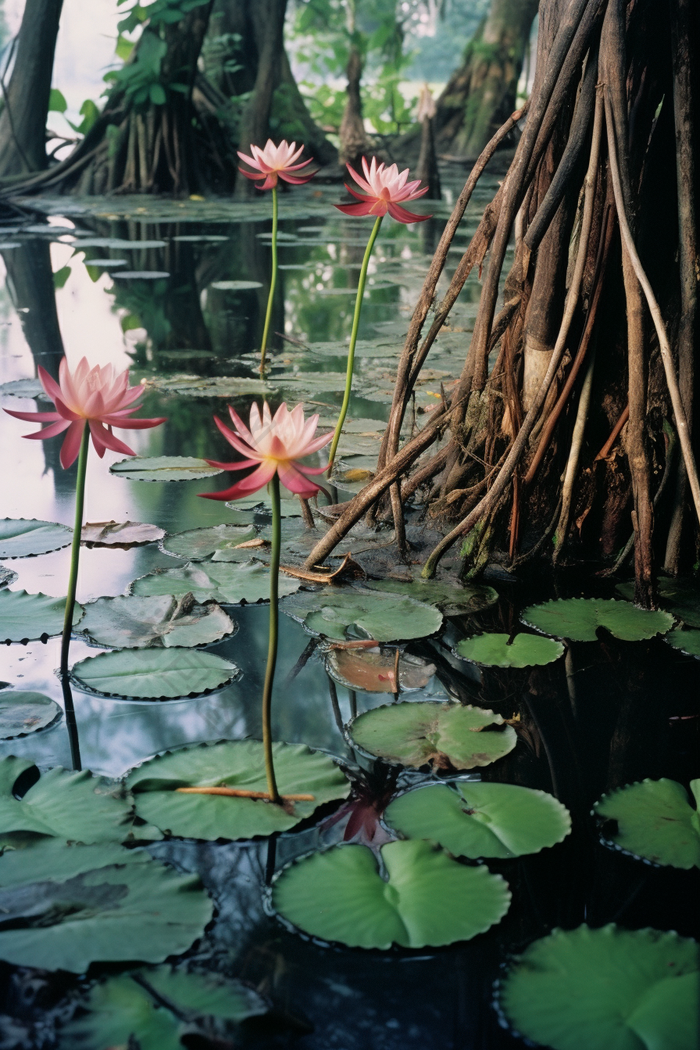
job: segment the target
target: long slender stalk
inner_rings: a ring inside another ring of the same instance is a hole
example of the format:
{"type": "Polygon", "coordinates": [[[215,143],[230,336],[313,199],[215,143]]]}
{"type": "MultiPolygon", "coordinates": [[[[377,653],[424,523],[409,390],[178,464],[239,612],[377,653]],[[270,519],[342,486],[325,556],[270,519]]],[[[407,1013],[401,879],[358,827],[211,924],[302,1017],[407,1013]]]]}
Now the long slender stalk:
{"type": "Polygon", "coordinates": [[[263,691],[262,708],[262,725],[265,766],[269,799],[276,804],[280,799],[275,776],[272,751],[271,712],[272,695],[278,648],[278,583],[281,541],[281,514],[279,478],[276,472],[270,483],[270,490],[272,506],[272,538],[270,568],[270,601],[268,654],[263,691]]]}
{"type": "Polygon", "coordinates": [[[76,488],[74,529],[71,552],[71,557],[60,658],[60,677],[64,700],[66,724],[69,740],[73,769],[81,770],[79,744],[73,699],[69,681],[68,662],[76,595],[83,516],[86,472],[90,433],[89,426],[85,424],[78,461],[76,488]]]}
{"type": "Polygon", "coordinates": [[[363,295],[366,281],[368,266],[372,251],[380,229],[383,217],[381,215],[376,218],[365,252],[360,272],[347,362],[346,384],[344,396],[329,455],[328,476],[330,476],[342,430],[348,409],[352,385],[355,349],[359,327],[363,295]]]}
{"type": "Polygon", "coordinates": [[[264,377],[266,351],[271,321],[273,303],[276,284],[278,267],[277,258],[278,199],[277,194],[277,186],[272,186],[272,206],[273,210],[272,225],[272,241],[271,245],[272,255],[272,266],[269,293],[262,339],[261,346],[260,373],[264,377]]]}

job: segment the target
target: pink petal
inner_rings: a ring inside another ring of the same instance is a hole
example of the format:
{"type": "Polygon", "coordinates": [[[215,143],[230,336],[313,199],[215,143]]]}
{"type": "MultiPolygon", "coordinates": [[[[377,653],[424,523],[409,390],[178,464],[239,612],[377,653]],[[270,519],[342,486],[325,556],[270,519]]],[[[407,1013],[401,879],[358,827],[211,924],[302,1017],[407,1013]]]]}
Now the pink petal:
{"type": "Polygon", "coordinates": [[[278,172],[273,172],[268,174],[264,182],[256,186],[256,188],[262,191],[274,188],[277,184],[278,178],[278,172]]]}
{"type": "Polygon", "coordinates": [[[247,178],[254,181],[263,179],[264,175],[260,174],[256,174],[250,173],[239,166],[238,171],[247,178]]]}
{"type": "Polygon", "coordinates": [[[297,469],[303,473],[309,475],[318,475],[324,473],[328,468],[328,463],[320,467],[311,467],[297,463],[296,464],[297,469]]]}
{"type": "Polygon", "coordinates": [[[145,418],[127,418],[123,417],[119,414],[101,416],[99,422],[109,426],[115,426],[122,429],[146,429],[160,425],[167,421],[167,417],[145,418]]]}
{"type": "Polygon", "coordinates": [[[35,432],[23,436],[29,439],[44,439],[53,437],[63,432],[73,424],[66,420],[62,420],[35,432]]]}
{"type": "MultiPolygon", "coordinates": [[[[354,170],[350,164],[347,164],[346,166],[352,177],[360,188],[369,194],[373,193],[371,185],[354,170]]],[[[363,156],[362,161],[364,171],[365,169],[365,174],[368,174],[366,160],[363,156]]]]}
{"type": "Polygon", "coordinates": [[[359,193],[352,187],[349,184],[345,183],[345,187],[348,191],[351,194],[358,200],[362,202],[371,203],[377,198],[373,195],[369,198],[365,195],[359,193]]]}
{"type": "Polygon", "coordinates": [[[102,458],[106,449],[132,456],[137,455],[134,451],[117,437],[99,421],[90,420],[89,424],[93,442],[96,450],[99,457],[102,458]]]}
{"type": "Polygon", "coordinates": [[[397,204],[389,203],[388,208],[389,214],[396,220],[403,223],[408,224],[425,221],[433,216],[429,215],[416,215],[408,211],[397,204]]]}
{"type": "Polygon", "coordinates": [[[277,468],[281,483],[289,490],[296,494],[306,497],[314,495],[320,488],[290,463],[280,463],[277,468]]]}
{"type": "Polygon", "coordinates": [[[15,410],[3,409],[8,415],[25,421],[34,422],[52,422],[63,418],[56,412],[36,412],[34,413],[15,410]]]}
{"type": "MultiPolygon", "coordinates": [[[[242,161],[250,166],[250,167],[259,171],[260,169],[258,161],[240,151],[237,151],[237,154],[242,161]]],[[[246,172],[239,168],[240,172],[241,170],[244,175],[246,172]]]]}
{"type": "MultiPolygon", "coordinates": [[[[229,414],[240,437],[245,441],[251,445],[254,445],[253,437],[251,432],[233,408],[229,405],[229,414]]],[[[254,407],[257,411],[257,407],[254,403],[251,409],[251,414],[254,407]]]]}
{"type": "Polygon", "coordinates": [[[252,453],[255,455],[256,450],[238,437],[219,419],[215,415],[214,419],[216,426],[230,444],[244,456],[249,457],[252,453]]]}
{"type": "Polygon", "coordinates": [[[70,423],[60,451],[60,461],[63,468],[68,469],[77,458],[79,453],[83,433],[86,421],[83,418],[70,423]]]}
{"type": "Polygon", "coordinates": [[[255,492],[266,485],[273,477],[276,469],[274,464],[261,464],[258,469],[225,491],[214,493],[198,494],[204,498],[226,501],[238,499],[255,492]]]}
{"type": "Polygon", "coordinates": [[[316,173],[316,170],[310,174],[303,177],[297,177],[288,175],[285,171],[280,171],[278,174],[281,179],[288,183],[296,185],[301,185],[306,183],[312,179],[316,173]]]}
{"type": "Polygon", "coordinates": [[[343,213],[353,216],[365,216],[371,214],[371,209],[372,205],[369,203],[358,203],[354,204],[335,204],[334,206],[343,213]]]}
{"type": "Polygon", "coordinates": [[[310,441],[304,447],[303,455],[309,455],[317,451],[322,448],[332,440],[334,432],[332,430],[326,434],[321,435],[310,441]]]}
{"type": "Polygon", "coordinates": [[[51,400],[55,402],[57,397],[62,399],[63,395],[60,387],[42,366],[38,366],[38,376],[44,390],[51,400]]]}
{"type": "Polygon", "coordinates": [[[205,462],[215,467],[229,471],[234,471],[247,468],[247,467],[258,466],[260,461],[251,459],[243,460],[237,463],[225,463],[209,459],[205,459],[205,462]]]}

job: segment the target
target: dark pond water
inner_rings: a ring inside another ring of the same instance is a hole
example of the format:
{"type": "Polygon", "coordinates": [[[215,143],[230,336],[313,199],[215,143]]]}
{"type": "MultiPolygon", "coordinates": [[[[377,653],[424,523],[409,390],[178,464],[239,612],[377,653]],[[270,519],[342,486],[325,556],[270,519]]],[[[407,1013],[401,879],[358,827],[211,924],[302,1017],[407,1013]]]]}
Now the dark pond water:
{"type": "MultiPolygon", "coordinates": [[[[588,813],[602,792],[647,777],[687,781],[697,774],[697,663],[656,639],[628,644],[611,637],[569,645],[566,658],[544,668],[480,672],[452,654],[457,640],[477,630],[513,631],[521,607],[553,596],[613,596],[613,584],[585,574],[553,581],[540,575],[514,583],[491,579],[500,601],[482,614],[452,618],[439,636],[410,643],[407,651],[432,660],[438,671],[417,698],[457,698],[519,719],[517,748],[481,773],[484,778],[552,791],[571,810],[575,830],[562,844],[532,856],[489,864],[509,881],[515,899],[505,921],[467,943],[435,951],[385,953],[330,947],[301,938],[265,910],[261,888],[274,870],[316,846],[342,840],[344,825],[327,822],[268,841],[226,843],[167,842],[150,847],[155,855],[200,876],[217,901],[217,920],[190,954],[201,966],[245,979],[270,999],[275,1012],[249,1036],[252,1046],[390,1050],[434,1045],[475,1050],[523,1045],[499,1026],[491,989],[507,956],[555,927],[615,922],[633,929],[648,926],[697,937],[691,873],[646,865],[601,846],[588,813]]],[[[229,457],[210,420],[229,403],[246,409],[251,396],[222,398],[212,391],[213,380],[252,378],[266,300],[269,254],[265,203],[245,208],[213,202],[111,202],[82,207],[55,201],[50,232],[0,231],[7,280],[0,294],[0,384],[33,379],[39,363],[55,375],[61,356],[126,367],[147,384],[143,415],[168,415],[167,426],[131,434],[137,454],[229,457]],[[120,270],[152,276],[119,277],[120,270]]],[[[345,220],[329,207],[337,192],[333,186],[281,198],[280,280],[273,325],[273,399],[301,400],[330,423],[338,404],[357,277],[368,230],[364,221],[345,220]]],[[[229,687],[192,699],[147,703],[99,696],[75,689],[75,703],[83,767],[114,778],[156,753],[195,742],[260,737],[260,692],[267,644],[267,606],[230,606],[239,631],[209,649],[237,663],[241,675],[229,687]]],[[[414,229],[386,222],[373,263],[360,334],[358,378],[349,416],[363,423],[341,448],[341,486],[359,488],[346,472],[371,470],[391,395],[392,372],[422,279],[449,209],[442,203],[436,218],[414,229]]],[[[352,751],[341,727],[352,715],[385,702],[386,695],[354,692],[330,682],[318,649],[299,624],[283,615],[273,723],[274,738],[326,750],[360,770],[379,790],[389,771],[352,751]]],[[[199,499],[196,494],[230,484],[226,477],[166,484],[131,482],[109,474],[109,465],[121,457],[108,453],[103,461],[90,456],[85,520],[152,522],[171,533],[235,520],[222,504],[199,499]]],[[[57,442],[27,442],[20,437],[29,428],[2,413],[0,419],[2,462],[0,518],[35,518],[72,524],[76,470],[60,470],[57,442]]],[[[12,1016],[21,1036],[0,1046],[51,1046],[63,991],[73,994],[75,985],[9,972],[0,1012],[12,1016]]],[[[131,581],[157,568],[180,564],[153,545],[127,550],[82,549],[78,601],[121,594],[131,581]]],[[[463,359],[479,290],[472,279],[415,397],[417,418],[433,407],[463,359]]],[[[15,689],[39,691],[59,700],[58,639],[0,648],[0,679],[15,689]]],[[[4,563],[19,574],[11,589],[64,595],[70,548],[4,563]]],[[[71,764],[66,728],[62,720],[44,731],[0,743],[0,755],[30,756],[41,769],[71,764]]],[[[455,243],[462,247],[493,184],[485,182],[455,243]]],[[[32,411],[36,401],[5,393],[2,405],[32,411]]],[[[96,651],[77,639],[71,645],[72,663],[96,651]]],[[[300,527],[298,517],[284,519],[289,536],[300,527]]],[[[390,571],[393,556],[389,547],[382,564],[390,571]]]]}

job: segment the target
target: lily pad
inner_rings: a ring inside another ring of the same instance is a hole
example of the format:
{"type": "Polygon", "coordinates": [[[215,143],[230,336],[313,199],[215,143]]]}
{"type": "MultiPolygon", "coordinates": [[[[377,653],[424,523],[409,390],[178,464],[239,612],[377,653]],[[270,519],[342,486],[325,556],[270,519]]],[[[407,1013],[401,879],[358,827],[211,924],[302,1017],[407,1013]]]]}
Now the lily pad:
{"type": "MultiPolygon", "coordinates": [[[[394,679],[395,665],[395,651],[338,648],[330,650],[325,661],[327,671],[337,681],[348,688],[367,692],[396,693],[397,687],[394,679]]],[[[399,659],[399,671],[398,675],[400,691],[410,691],[425,688],[435,673],[435,665],[419,657],[401,652],[399,659]]]]}
{"type": "Polygon", "coordinates": [[[611,599],[572,599],[553,600],[543,604],[531,606],[522,611],[521,618],[528,625],[557,638],[565,638],[575,641],[596,641],[598,628],[606,628],[614,637],[627,641],[640,641],[665,633],[673,627],[673,617],[667,612],[642,610],[630,603],[611,599]]]}
{"type": "Polygon", "coordinates": [[[10,739],[43,729],[57,721],[63,711],[55,701],[40,693],[28,691],[7,690],[0,692],[0,739],[10,739]]]}
{"type": "Polygon", "coordinates": [[[425,839],[436,843],[455,856],[510,858],[540,851],[564,840],[571,830],[571,818],[567,809],[553,796],[544,792],[515,785],[489,782],[457,782],[454,786],[432,785],[408,791],[391,802],[384,814],[386,822],[405,837],[425,839]]]}
{"type": "Polygon", "coordinates": [[[222,280],[213,282],[210,287],[216,290],[223,291],[240,291],[256,289],[263,287],[262,282],[243,280],[222,280]]]}
{"type": "Polygon", "coordinates": [[[34,378],[27,378],[23,379],[13,380],[0,385],[0,395],[8,395],[28,399],[39,397],[45,398],[46,395],[42,385],[38,379],[34,378]]]}
{"type": "Polygon", "coordinates": [[[198,604],[190,593],[179,598],[169,595],[147,597],[125,596],[99,599],[85,606],[85,614],[80,626],[80,633],[86,635],[96,644],[116,648],[143,648],[149,646],[190,647],[210,644],[235,631],[237,626],[216,602],[198,604]]]}
{"type": "Polygon", "coordinates": [[[468,866],[461,864],[423,840],[389,842],[381,848],[381,856],[388,878],[382,879],[374,853],[364,845],[343,845],[303,858],[282,871],[273,886],[272,901],[279,914],[308,934],[352,947],[387,949],[393,944],[413,949],[468,940],[499,922],[507,912],[512,898],[507,884],[501,876],[490,874],[485,866],[468,866]]]}
{"type": "Polygon", "coordinates": [[[4,922],[0,934],[0,957],[14,965],[84,973],[92,962],[139,961],[158,964],[171,955],[183,953],[202,932],[212,916],[213,906],[194,875],[181,875],[151,859],[147,851],[108,844],[71,846],[54,839],[33,844],[26,850],[7,851],[0,858],[0,904],[4,922]]]}
{"type": "Polygon", "coordinates": [[[164,552],[193,561],[201,561],[207,559],[217,552],[229,550],[255,537],[256,529],[250,525],[221,524],[213,527],[195,529],[169,535],[161,546],[164,552]]]}
{"type": "Polygon", "coordinates": [[[268,383],[259,379],[233,376],[215,377],[204,377],[187,373],[167,376],[155,376],[148,379],[148,387],[167,393],[179,394],[183,396],[232,398],[242,396],[266,394],[272,389],[268,383]]]}
{"type": "MultiPolygon", "coordinates": [[[[676,781],[663,778],[659,780],[649,779],[628,785],[603,796],[594,806],[593,812],[599,819],[616,824],[603,824],[602,833],[605,840],[612,843],[624,851],[657,864],[687,869],[700,866],[700,819],[697,809],[690,804],[685,788],[676,781]]],[[[700,779],[691,781],[690,785],[697,807],[700,802],[700,779]]]]}
{"type": "Polygon", "coordinates": [[[158,482],[186,481],[202,479],[222,473],[221,469],[209,465],[205,460],[192,457],[132,457],[112,464],[109,472],[133,481],[158,482]]]}
{"type": "Polygon", "coordinates": [[[478,584],[468,584],[462,585],[440,580],[426,580],[416,579],[408,582],[387,579],[379,581],[370,581],[365,585],[369,588],[409,596],[427,604],[433,605],[440,609],[444,615],[452,616],[461,613],[475,613],[491,606],[498,601],[498,593],[491,587],[478,584]]]}
{"type": "MultiPolygon", "coordinates": [[[[269,567],[256,560],[252,559],[243,563],[213,562],[202,565],[189,565],[163,570],[157,570],[134,581],[131,586],[131,593],[138,595],[180,595],[191,592],[197,601],[215,600],[223,604],[253,603],[269,599],[269,567]]],[[[279,574],[279,595],[288,595],[298,591],[300,580],[279,574]]]]}
{"type": "Polygon", "coordinates": [[[457,704],[426,701],[401,703],[380,707],[363,713],[352,722],[350,728],[353,742],[366,751],[391,763],[418,768],[430,764],[436,769],[469,769],[488,765],[510,752],[517,744],[514,728],[505,724],[502,717],[490,710],[457,704]],[[496,731],[492,726],[505,726],[496,731]]]}
{"type": "Polygon", "coordinates": [[[166,242],[162,240],[130,240],[118,238],[100,237],[87,237],[73,243],[73,247],[77,250],[89,247],[105,247],[110,249],[123,250],[152,249],[166,247],[166,242]]]}
{"type": "Polygon", "coordinates": [[[225,686],[238,675],[239,669],[235,664],[215,654],[183,648],[139,649],[108,652],[79,661],[72,669],[72,676],[77,684],[107,695],[149,700],[163,700],[196,695],[225,686]]]}
{"type": "Polygon", "coordinates": [[[200,1034],[198,1020],[213,1018],[233,1022],[265,1013],[267,1008],[263,1000],[253,991],[238,981],[226,979],[214,974],[189,973],[173,970],[167,965],[112,977],[93,987],[81,1005],[89,1011],[88,1015],[75,1018],[61,1028],[60,1043],[62,1050],[93,1050],[97,1047],[125,1047],[135,1042],[141,1050],[182,1050],[181,1036],[185,1034],[206,1036],[204,1031],[200,1034]]]}
{"type": "Polygon", "coordinates": [[[0,558],[20,558],[39,555],[60,549],[71,543],[73,530],[67,526],[57,523],[33,519],[0,519],[0,558]]]}
{"type": "MultiPolygon", "coordinates": [[[[700,582],[696,579],[679,579],[659,578],[658,583],[658,592],[661,599],[671,612],[681,619],[683,623],[690,627],[700,628],[700,582]]],[[[634,595],[634,582],[625,582],[617,586],[616,591],[625,598],[632,599],[634,595]]]]}
{"type": "Polygon", "coordinates": [[[629,931],[611,924],[595,930],[585,925],[569,931],[558,929],[531,944],[513,963],[500,983],[499,1006],[506,1020],[523,1037],[556,1050],[586,1050],[607,1047],[617,1050],[687,1050],[698,1045],[698,943],[671,933],[648,929],[629,931]]]}
{"type": "Polygon", "coordinates": [[[165,530],[151,524],[127,521],[121,523],[111,520],[106,522],[85,523],[81,532],[81,542],[90,547],[114,547],[126,549],[158,541],[166,535],[165,530]]]}
{"type": "Polygon", "coordinates": [[[328,756],[299,744],[274,743],[273,752],[278,789],[282,795],[313,794],[313,800],[291,801],[282,806],[261,799],[177,792],[177,787],[226,787],[266,793],[267,789],[262,742],[253,740],[241,740],[199,745],[174,751],[145,762],[128,776],[127,783],[135,798],[137,814],[172,835],[200,839],[246,839],[288,830],[309,817],[320,805],[348,796],[350,785],[338,767],[328,756]]]}
{"type": "Polygon", "coordinates": [[[539,635],[520,633],[513,638],[505,633],[488,633],[461,640],[456,647],[457,653],[463,658],[484,666],[513,667],[520,668],[548,664],[558,659],[564,652],[564,647],[561,642],[539,635]]]}
{"type": "Polygon", "coordinates": [[[123,259],[101,258],[84,260],[86,266],[102,268],[103,269],[116,269],[127,265],[127,260],[123,259]]]}
{"type": "Polygon", "coordinates": [[[442,624],[442,615],[437,609],[409,597],[395,596],[353,587],[344,587],[320,592],[303,592],[281,603],[281,610],[301,622],[309,632],[336,639],[358,636],[385,642],[423,637],[435,633],[442,624]]]}
{"type": "MultiPolygon", "coordinates": [[[[52,597],[41,593],[31,594],[23,590],[11,591],[4,588],[0,590],[0,642],[26,642],[56,635],[62,632],[65,614],[65,599],[52,597]]],[[[83,608],[76,603],[74,610],[73,622],[74,626],[79,622],[83,614],[83,608]]]]}
{"type": "Polygon", "coordinates": [[[166,271],[148,271],[144,270],[138,271],[133,271],[119,270],[113,274],[114,279],[127,280],[156,280],[165,279],[170,277],[170,272],[166,271]]]}
{"type": "Polygon", "coordinates": [[[700,630],[693,628],[689,628],[677,627],[664,636],[664,641],[674,648],[690,656],[700,658],[700,630]]]}

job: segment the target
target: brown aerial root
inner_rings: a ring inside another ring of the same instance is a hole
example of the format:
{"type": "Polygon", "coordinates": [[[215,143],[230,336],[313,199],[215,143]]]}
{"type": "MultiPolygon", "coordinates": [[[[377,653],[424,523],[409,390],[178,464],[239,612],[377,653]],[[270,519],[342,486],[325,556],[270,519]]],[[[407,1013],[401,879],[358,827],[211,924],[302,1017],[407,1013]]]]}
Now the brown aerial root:
{"type": "Polygon", "coordinates": [[[359,564],[353,560],[352,555],[348,552],[337,569],[333,570],[319,566],[313,569],[290,567],[280,565],[280,571],[290,576],[309,582],[325,584],[338,584],[342,576],[365,577],[366,575],[359,564]]]}
{"type": "Polygon", "coordinates": [[[611,432],[610,436],[594,459],[594,463],[607,458],[613,446],[629,417],[629,403],[621,414],[611,432]]]}
{"type": "MultiPolygon", "coordinates": [[[[230,788],[222,786],[213,786],[211,787],[184,787],[176,788],[175,791],[180,793],[199,794],[251,799],[272,802],[274,801],[268,792],[264,792],[230,788]]],[[[315,801],[315,796],[311,794],[291,794],[279,796],[279,801],[283,804],[287,802],[304,801],[315,801]]]]}

